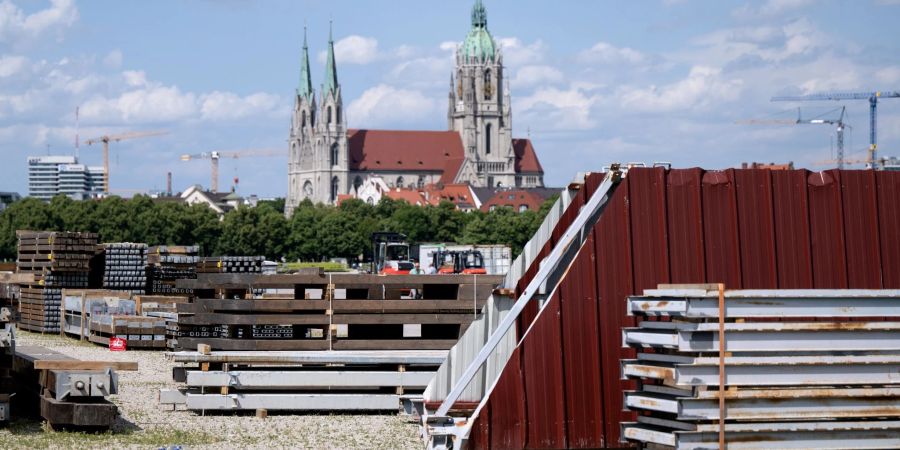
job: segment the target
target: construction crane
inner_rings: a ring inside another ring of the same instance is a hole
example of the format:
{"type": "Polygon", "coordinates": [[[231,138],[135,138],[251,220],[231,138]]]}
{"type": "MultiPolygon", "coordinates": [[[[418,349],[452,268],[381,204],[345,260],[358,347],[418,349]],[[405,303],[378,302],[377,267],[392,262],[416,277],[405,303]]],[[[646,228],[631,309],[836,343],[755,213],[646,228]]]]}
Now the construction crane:
{"type": "Polygon", "coordinates": [[[837,169],[844,169],[844,134],[845,128],[852,128],[844,122],[846,107],[842,106],[840,109],[840,116],[836,119],[821,118],[839,110],[837,109],[828,111],[811,119],[803,119],[800,108],[797,109],[797,119],[753,119],[736,121],[740,124],[761,125],[787,125],[810,124],[824,124],[836,126],[836,159],[832,161],[837,162],[837,169]]]}
{"type": "Polygon", "coordinates": [[[867,168],[875,168],[877,160],[877,103],[880,98],[900,98],[900,92],[896,91],[876,91],[874,92],[849,92],[821,93],[797,96],[777,96],[772,98],[771,101],[808,101],[831,100],[839,101],[848,100],[868,100],[870,105],[870,145],[868,151],[868,157],[867,168]]]}
{"type": "Polygon", "coordinates": [[[168,133],[167,131],[141,131],[137,132],[131,132],[114,135],[106,135],[86,140],[84,144],[91,145],[103,142],[103,157],[105,174],[104,191],[110,193],[110,182],[109,151],[109,143],[132,139],[147,137],[164,135],[168,133]]]}
{"type": "Polygon", "coordinates": [[[219,160],[223,158],[230,158],[237,159],[247,157],[265,157],[284,156],[286,151],[271,149],[244,149],[246,150],[226,151],[213,151],[196,154],[185,154],[180,157],[181,161],[188,161],[200,159],[209,159],[211,163],[211,183],[210,187],[212,192],[218,192],[219,166],[219,160]]]}

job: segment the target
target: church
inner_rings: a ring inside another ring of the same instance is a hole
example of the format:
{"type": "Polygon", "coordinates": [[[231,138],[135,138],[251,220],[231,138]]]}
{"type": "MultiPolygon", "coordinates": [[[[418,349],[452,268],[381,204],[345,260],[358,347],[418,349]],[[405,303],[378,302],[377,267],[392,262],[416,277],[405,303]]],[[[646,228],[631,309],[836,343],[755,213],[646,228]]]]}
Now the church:
{"type": "Polygon", "coordinates": [[[333,38],[330,34],[327,51],[325,78],[317,95],[312,86],[307,43],[304,35],[299,85],[297,89],[289,139],[289,189],[286,201],[286,214],[290,214],[302,200],[334,204],[342,196],[355,193],[370,178],[381,178],[392,188],[421,189],[429,185],[467,184],[474,188],[543,188],[543,170],[530,140],[513,138],[508,78],[504,72],[502,51],[488,30],[486,9],[480,0],[476,0],[471,13],[471,30],[456,51],[456,69],[451,73],[448,106],[448,129],[444,131],[416,131],[351,129],[347,126],[335,59],[333,38]]]}

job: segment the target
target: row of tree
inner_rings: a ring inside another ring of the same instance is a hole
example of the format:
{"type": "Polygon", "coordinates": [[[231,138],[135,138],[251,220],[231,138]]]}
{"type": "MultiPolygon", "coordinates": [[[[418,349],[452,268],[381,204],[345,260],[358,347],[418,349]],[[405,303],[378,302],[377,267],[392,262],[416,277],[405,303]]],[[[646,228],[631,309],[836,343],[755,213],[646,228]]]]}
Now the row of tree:
{"type": "Polygon", "coordinates": [[[459,211],[448,201],[436,206],[419,207],[386,198],[374,206],[358,200],[346,200],[338,207],[303,202],[289,219],[283,215],[283,201],[262,202],[255,208],[243,207],[227,212],[221,220],[214,211],[203,205],[189,205],[179,202],[159,202],[143,195],[128,199],[113,197],[97,201],[75,201],[59,195],[48,203],[30,197],[16,202],[0,213],[0,259],[11,260],[16,258],[16,229],[99,232],[101,242],[143,242],[150,245],[169,244],[198,244],[203,255],[263,255],[274,260],[319,261],[335,257],[344,257],[354,261],[359,255],[371,256],[371,233],[377,231],[393,231],[406,234],[412,242],[454,242],[468,244],[506,244],[517,255],[533,234],[555,199],[548,200],[539,211],[516,212],[509,208],[499,208],[488,213],[459,211]]]}

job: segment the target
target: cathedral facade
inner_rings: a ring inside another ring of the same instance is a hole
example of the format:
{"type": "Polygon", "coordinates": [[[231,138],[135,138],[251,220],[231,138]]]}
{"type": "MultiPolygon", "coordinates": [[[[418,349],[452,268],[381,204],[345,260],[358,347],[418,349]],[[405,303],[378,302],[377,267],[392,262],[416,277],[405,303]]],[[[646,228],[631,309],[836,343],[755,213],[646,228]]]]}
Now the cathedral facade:
{"type": "Polygon", "coordinates": [[[511,188],[543,187],[543,171],[529,139],[513,139],[509,90],[503,64],[502,52],[487,29],[487,14],[481,0],[476,0],[471,17],[472,27],[465,40],[456,50],[456,67],[450,78],[447,131],[411,131],[348,129],[342,110],[341,86],[338,80],[333,40],[330,35],[327,49],[325,79],[317,96],[312,87],[307,44],[304,36],[299,85],[297,89],[289,139],[289,189],[285,207],[288,216],[302,200],[334,204],[341,195],[352,194],[371,177],[379,177],[395,188],[420,188],[430,184],[468,184],[474,187],[511,188]]]}

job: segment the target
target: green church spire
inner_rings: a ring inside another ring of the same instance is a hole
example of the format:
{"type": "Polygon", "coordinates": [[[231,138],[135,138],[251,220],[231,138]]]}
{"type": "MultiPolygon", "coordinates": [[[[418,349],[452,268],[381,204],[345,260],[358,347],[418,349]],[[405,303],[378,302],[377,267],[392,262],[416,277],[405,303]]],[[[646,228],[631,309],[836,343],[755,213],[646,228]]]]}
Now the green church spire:
{"type": "Polygon", "coordinates": [[[487,15],[486,10],[481,0],[477,0],[472,10],[472,28],[481,28],[485,29],[487,26],[487,15]]]}
{"type": "Polygon", "coordinates": [[[304,27],[304,37],[301,64],[300,79],[297,91],[297,95],[304,98],[308,101],[311,101],[312,95],[313,93],[308,51],[306,27],[304,27]]]}
{"type": "Polygon", "coordinates": [[[329,38],[326,62],[326,72],[322,90],[323,99],[328,93],[336,93],[338,85],[337,74],[334,52],[334,44],[332,34],[332,27],[330,21],[329,30],[329,38]]]}

